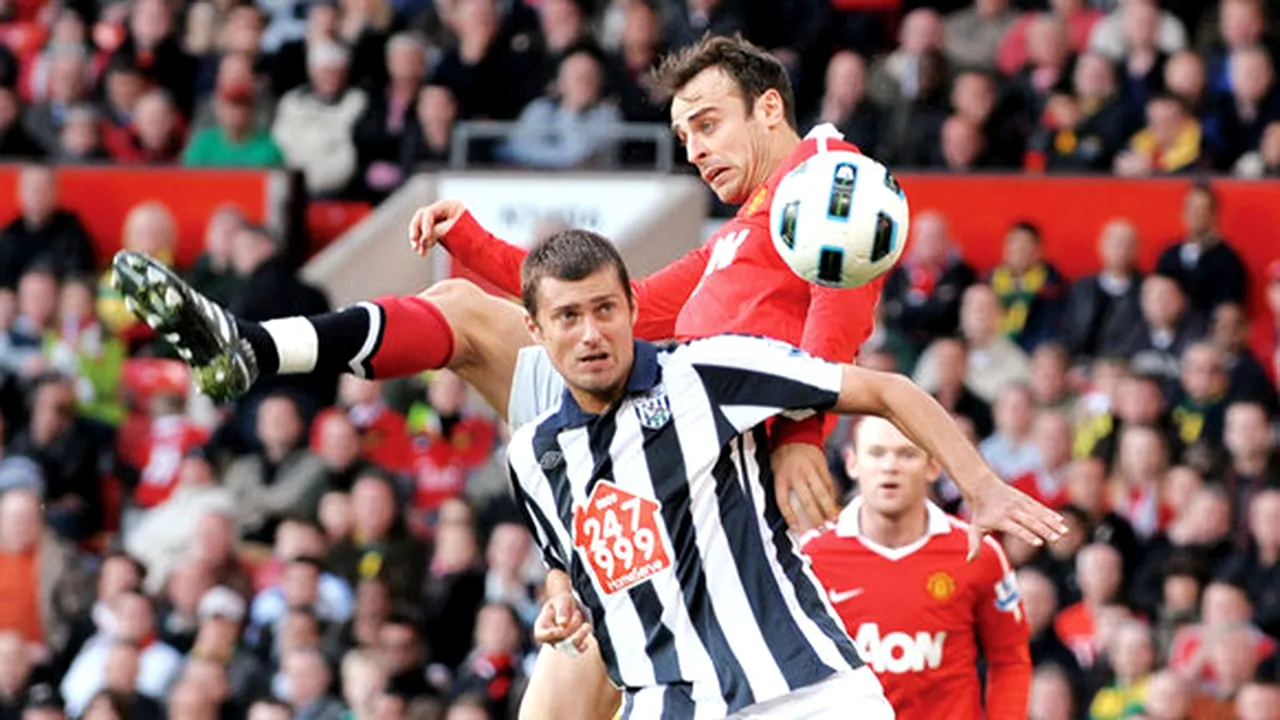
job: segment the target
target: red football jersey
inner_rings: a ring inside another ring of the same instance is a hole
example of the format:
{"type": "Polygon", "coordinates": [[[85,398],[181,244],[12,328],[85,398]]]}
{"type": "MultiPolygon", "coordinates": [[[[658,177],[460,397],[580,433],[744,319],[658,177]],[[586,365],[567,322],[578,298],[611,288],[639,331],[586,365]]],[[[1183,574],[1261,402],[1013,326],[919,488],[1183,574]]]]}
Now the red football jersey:
{"type": "MultiPolygon", "coordinates": [[[[769,217],[774,190],[785,175],[815,153],[833,150],[860,152],[856,146],[843,140],[833,125],[816,126],[730,220],[725,223],[707,243],[645,279],[632,281],[638,313],[635,335],[642,340],[689,340],[723,334],[741,334],[767,337],[790,343],[817,357],[836,362],[852,362],[874,327],[874,309],[880,295],[883,278],[854,289],[835,289],[812,284],[793,273],[775,250],[769,231],[769,217]]],[[[497,239],[478,224],[470,213],[464,213],[442,240],[455,260],[501,291],[518,298],[521,290],[520,269],[527,251],[497,239]]],[[[778,437],[821,446],[825,427],[817,416],[798,423],[781,423],[778,437]]]]}
{"type": "Polygon", "coordinates": [[[414,488],[413,507],[419,510],[436,511],[445,500],[463,495],[470,475],[490,459],[497,435],[497,428],[485,417],[478,415],[467,415],[458,422],[447,439],[435,431],[415,435],[413,439],[414,460],[413,471],[414,488]]]}
{"type": "Polygon", "coordinates": [[[1052,509],[1060,509],[1070,503],[1070,498],[1067,492],[1065,482],[1053,477],[1041,470],[1035,470],[1024,474],[1012,480],[1011,484],[1016,488],[1038,502],[1052,509]]]}
{"type": "Polygon", "coordinates": [[[885,548],[861,536],[859,526],[860,499],[855,499],[835,522],[805,537],[802,547],[861,654],[880,679],[899,720],[1026,719],[1032,669],[1029,650],[1029,629],[1021,607],[1015,576],[999,544],[988,537],[975,561],[966,562],[969,526],[929,503],[927,534],[917,542],[901,548],[885,548]],[[985,715],[977,667],[980,655],[989,665],[985,715]]]}
{"type": "MultiPolygon", "coordinates": [[[[735,216],[723,224],[710,241],[651,276],[632,282],[638,308],[637,337],[648,340],[692,339],[730,333],[769,337],[791,343],[820,358],[849,363],[872,330],[874,308],[880,293],[881,281],[844,291],[811,284],[792,272],[775,250],[769,231],[769,213],[775,187],[788,172],[818,152],[830,150],[859,151],[829,126],[820,126],[798,145],[764,185],[756,190],[735,216]]],[[[520,267],[527,252],[515,245],[495,239],[466,212],[443,239],[455,260],[507,294],[520,296],[520,267]]]]}
{"type": "Polygon", "coordinates": [[[187,453],[208,442],[209,432],[180,415],[169,415],[156,418],[127,421],[120,432],[116,448],[122,462],[138,471],[138,484],[134,490],[134,502],[142,509],[152,508],[166,501],[176,489],[181,464],[187,453]]]}

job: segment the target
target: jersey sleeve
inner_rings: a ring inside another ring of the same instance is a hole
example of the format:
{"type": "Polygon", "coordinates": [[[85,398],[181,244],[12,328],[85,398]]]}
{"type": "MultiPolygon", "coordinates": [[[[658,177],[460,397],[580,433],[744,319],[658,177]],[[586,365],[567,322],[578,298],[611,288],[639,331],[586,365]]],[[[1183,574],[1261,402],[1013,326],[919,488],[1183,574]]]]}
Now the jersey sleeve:
{"type": "Polygon", "coordinates": [[[568,558],[564,556],[561,548],[555,540],[554,530],[542,510],[525,491],[521,483],[519,476],[512,463],[508,461],[507,468],[513,500],[519,512],[522,521],[531,534],[539,548],[544,565],[551,570],[568,571],[568,558]]]}
{"type": "Polygon", "coordinates": [[[695,370],[711,402],[719,411],[720,417],[735,434],[747,431],[772,416],[779,415],[798,419],[832,407],[838,400],[843,378],[843,366],[810,356],[792,345],[764,338],[741,336],[718,336],[689,343],[678,350],[695,370]]]}
{"type": "Polygon", "coordinates": [[[704,245],[687,253],[673,263],[643,279],[632,281],[632,287],[637,309],[637,322],[634,330],[636,337],[644,340],[659,341],[675,337],[676,321],[684,305],[703,276],[708,262],[710,246],[704,245]]]}
{"type": "MultiPolygon", "coordinates": [[[[709,246],[702,246],[687,253],[676,261],[644,279],[632,281],[631,285],[638,313],[635,335],[640,339],[657,341],[673,338],[678,315],[704,273],[710,252],[709,246]]],[[[442,239],[442,243],[457,261],[505,293],[517,297],[521,295],[521,270],[527,252],[514,244],[496,237],[479,224],[470,212],[465,212],[442,239]]]]}
{"type": "Polygon", "coordinates": [[[518,246],[496,237],[482,226],[469,211],[464,211],[462,215],[441,239],[441,243],[457,261],[506,293],[519,298],[521,292],[521,269],[527,252],[518,246]]]}
{"type": "MultiPolygon", "coordinates": [[[[861,346],[870,337],[874,324],[874,311],[883,283],[883,278],[854,289],[833,289],[813,284],[809,285],[811,297],[800,348],[812,355],[829,361],[850,363],[854,361],[861,346]]],[[[780,421],[774,425],[772,441],[775,446],[790,443],[804,443],[821,447],[825,436],[823,420],[820,416],[797,421],[780,421]]]]}
{"type": "Polygon", "coordinates": [[[871,335],[874,325],[874,314],[884,281],[883,276],[870,283],[852,289],[836,289],[814,284],[810,284],[810,303],[800,346],[808,354],[834,362],[853,363],[861,346],[871,335]]]}
{"type": "Polygon", "coordinates": [[[976,612],[978,637],[988,666],[988,676],[986,692],[986,711],[989,718],[1026,717],[1032,672],[1029,645],[1029,628],[1022,605],[1015,574],[998,542],[986,537],[981,554],[982,572],[979,580],[978,605],[976,612]]]}

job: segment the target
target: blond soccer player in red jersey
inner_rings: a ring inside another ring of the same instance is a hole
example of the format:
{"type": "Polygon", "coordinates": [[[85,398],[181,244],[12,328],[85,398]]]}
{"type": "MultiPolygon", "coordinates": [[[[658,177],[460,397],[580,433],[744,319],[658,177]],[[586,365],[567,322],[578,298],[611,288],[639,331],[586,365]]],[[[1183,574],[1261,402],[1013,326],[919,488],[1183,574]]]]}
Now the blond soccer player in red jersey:
{"type": "Polygon", "coordinates": [[[988,536],[973,561],[965,561],[971,527],[946,513],[928,499],[929,487],[939,475],[940,465],[884,418],[868,417],[857,422],[846,458],[850,475],[857,478],[859,493],[834,522],[805,536],[801,545],[865,662],[877,673],[899,720],[969,719],[1022,720],[1027,714],[1032,668],[1029,651],[1029,632],[1013,571],[999,544],[988,536]],[[977,670],[980,657],[987,662],[987,687],[984,701],[977,670]]]}

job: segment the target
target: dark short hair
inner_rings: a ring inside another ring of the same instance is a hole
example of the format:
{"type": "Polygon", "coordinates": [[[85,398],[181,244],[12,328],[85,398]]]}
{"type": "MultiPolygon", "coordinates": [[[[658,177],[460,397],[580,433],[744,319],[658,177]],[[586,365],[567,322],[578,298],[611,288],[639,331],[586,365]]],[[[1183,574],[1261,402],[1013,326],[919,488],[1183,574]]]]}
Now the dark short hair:
{"type": "Polygon", "coordinates": [[[1209,200],[1211,209],[1215,212],[1218,210],[1220,199],[1212,184],[1208,179],[1202,178],[1197,178],[1191,184],[1187,191],[1186,195],[1202,194],[1209,200]]]}
{"type": "Polygon", "coordinates": [[[291,714],[292,710],[291,706],[287,703],[274,697],[264,696],[260,696],[253,700],[249,707],[259,706],[264,707],[282,710],[291,714]]]}
{"type": "Polygon", "coordinates": [[[289,560],[286,566],[304,565],[313,568],[318,575],[324,574],[327,570],[324,559],[316,556],[306,555],[300,555],[289,560]]]}
{"type": "Polygon", "coordinates": [[[1174,105],[1184,115],[1193,115],[1194,113],[1189,103],[1182,97],[1173,93],[1164,91],[1152,94],[1149,98],[1147,102],[1148,107],[1153,104],[1162,103],[1168,103],[1174,105]]]}
{"type": "Polygon", "coordinates": [[[138,578],[138,583],[129,587],[128,590],[137,590],[145,579],[147,574],[147,568],[139,559],[129,554],[123,548],[113,547],[107,551],[103,557],[100,567],[113,560],[119,559],[131,566],[138,578]]]}
{"type": "Polygon", "coordinates": [[[629,277],[625,264],[614,245],[607,239],[597,233],[581,229],[568,229],[554,234],[532,250],[524,261],[522,269],[522,302],[530,316],[536,316],[538,290],[543,279],[548,278],[569,282],[582,280],[606,267],[614,267],[629,304],[633,301],[629,277]]]}
{"type": "Polygon", "coordinates": [[[592,42],[586,41],[579,41],[572,44],[562,52],[559,65],[563,65],[569,58],[578,55],[584,55],[590,58],[595,64],[598,70],[603,72],[606,62],[606,57],[604,53],[597,45],[592,42]]]}
{"type": "Polygon", "coordinates": [[[665,56],[652,73],[657,87],[667,95],[675,95],[696,76],[711,68],[719,68],[733,80],[742,94],[747,111],[751,111],[756,100],[769,90],[776,90],[781,97],[787,122],[794,129],[798,129],[795,111],[795,100],[788,72],[780,62],[765,50],[749,42],[740,35],[730,37],[707,34],[697,43],[665,56]]]}
{"type": "Polygon", "coordinates": [[[1042,234],[1038,225],[1030,220],[1021,220],[1014,223],[1010,226],[1010,232],[1019,231],[1027,233],[1031,235],[1035,243],[1039,244],[1042,240],[1042,234]]]}
{"type": "Polygon", "coordinates": [[[304,619],[316,626],[317,630],[321,629],[321,620],[319,615],[314,608],[306,606],[288,607],[285,612],[286,617],[291,616],[304,619]]]}

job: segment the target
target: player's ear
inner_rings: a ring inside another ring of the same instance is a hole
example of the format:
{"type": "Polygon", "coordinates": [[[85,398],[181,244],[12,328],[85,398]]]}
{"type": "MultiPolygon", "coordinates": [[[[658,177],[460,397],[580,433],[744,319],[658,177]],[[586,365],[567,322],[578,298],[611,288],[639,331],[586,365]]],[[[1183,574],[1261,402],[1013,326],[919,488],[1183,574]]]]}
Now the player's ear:
{"type": "Polygon", "coordinates": [[[928,461],[927,472],[927,478],[931,484],[937,481],[942,472],[942,467],[940,463],[937,459],[930,457],[928,461]]]}
{"type": "Polygon", "coordinates": [[[527,310],[524,315],[526,327],[531,336],[539,343],[544,342],[540,328],[535,319],[527,310]]]}
{"type": "Polygon", "coordinates": [[[856,481],[857,475],[856,453],[854,448],[851,444],[845,446],[843,452],[844,468],[847,475],[856,481]]]}
{"type": "Polygon", "coordinates": [[[761,120],[767,127],[771,128],[787,122],[785,105],[781,95],[776,89],[770,88],[762,93],[756,100],[754,109],[757,119],[761,120]]]}

